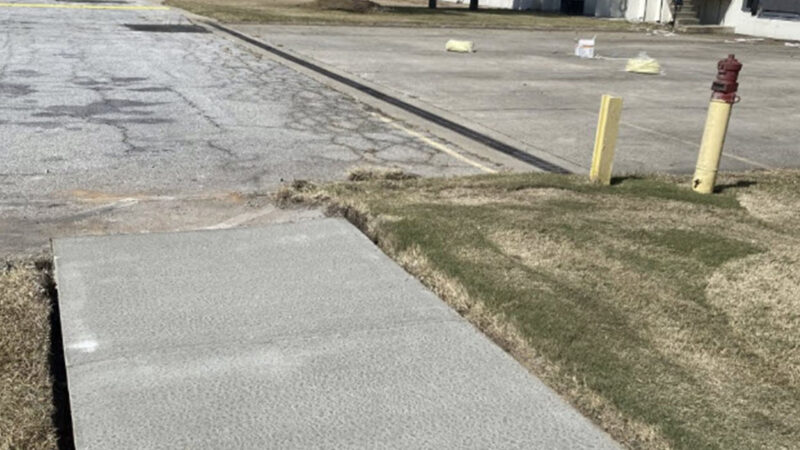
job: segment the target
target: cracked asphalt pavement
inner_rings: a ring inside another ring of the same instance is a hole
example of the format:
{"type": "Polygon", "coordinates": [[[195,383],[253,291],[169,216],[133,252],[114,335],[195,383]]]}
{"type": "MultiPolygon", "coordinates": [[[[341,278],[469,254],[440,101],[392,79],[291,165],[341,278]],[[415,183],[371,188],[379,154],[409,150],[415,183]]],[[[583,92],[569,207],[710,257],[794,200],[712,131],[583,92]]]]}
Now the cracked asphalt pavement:
{"type": "MultiPolygon", "coordinates": [[[[476,173],[478,169],[442,152],[370,108],[239,43],[213,33],[140,31],[126,25],[189,25],[189,20],[176,10],[122,10],[104,9],[0,7],[0,246],[0,256],[45,252],[51,237],[88,234],[216,228],[319,216],[318,211],[276,211],[266,194],[295,179],[341,180],[351,168],[365,166],[395,167],[428,177],[476,173]]],[[[86,5],[137,5],[147,8],[146,2],[92,3],[86,5]]],[[[53,3],[47,5],[79,5],[83,2],[53,3]]]]}

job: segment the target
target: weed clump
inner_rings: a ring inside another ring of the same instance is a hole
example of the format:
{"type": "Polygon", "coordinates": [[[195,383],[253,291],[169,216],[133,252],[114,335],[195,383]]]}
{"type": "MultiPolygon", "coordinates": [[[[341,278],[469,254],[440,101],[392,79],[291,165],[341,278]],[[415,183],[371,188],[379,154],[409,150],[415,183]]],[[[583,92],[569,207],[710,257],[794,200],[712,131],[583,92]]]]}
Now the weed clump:
{"type": "Polygon", "coordinates": [[[359,168],[357,168],[350,171],[347,178],[350,181],[358,182],[365,181],[384,180],[397,181],[413,179],[419,178],[419,175],[406,172],[400,169],[359,168]]]}
{"type": "Polygon", "coordinates": [[[368,0],[315,0],[311,5],[313,8],[321,10],[333,10],[357,13],[367,13],[377,11],[381,8],[379,4],[368,0]]]}

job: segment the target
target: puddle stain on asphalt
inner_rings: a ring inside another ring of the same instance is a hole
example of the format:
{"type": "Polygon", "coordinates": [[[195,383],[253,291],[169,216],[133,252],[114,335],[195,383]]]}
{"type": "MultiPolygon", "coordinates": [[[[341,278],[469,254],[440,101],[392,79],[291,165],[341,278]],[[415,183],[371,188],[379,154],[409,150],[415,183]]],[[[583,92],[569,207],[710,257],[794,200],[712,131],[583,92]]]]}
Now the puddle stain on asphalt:
{"type": "Polygon", "coordinates": [[[0,96],[13,97],[11,98],[27,96],[37,91],[30,86],[31,85],[12,83],[4,83],[0,82],[0,96]]]}
{"type": "Polygon", "coordinates": [[[101,115],[111,114],[148,115],[154,114],[150,111],[142,111],[138,109],[152,107],[165,104],[162,102],[146,102],[122,99],[107,99],[105,100],[93,102],[86,105],[57,105],[46,107],[46,111],[32,114],[35,117],[70,117],[83,118],[101,115]]]}

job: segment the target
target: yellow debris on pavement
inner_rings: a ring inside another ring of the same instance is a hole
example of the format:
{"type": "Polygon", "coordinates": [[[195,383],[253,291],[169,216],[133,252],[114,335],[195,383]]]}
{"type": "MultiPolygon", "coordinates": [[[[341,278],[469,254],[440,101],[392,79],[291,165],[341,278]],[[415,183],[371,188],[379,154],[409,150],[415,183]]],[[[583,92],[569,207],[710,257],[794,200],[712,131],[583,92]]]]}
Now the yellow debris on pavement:
{"type": "Polygon", "coordinates": [[[445,47],[446,51],[454,52],[469,53],[474,52],[474,41],[448,40],[445,47]]]}
{"type": "Polygon", "coordinates": [[[625,70],[629,72],[644,74],[661,74],[661,67],[657,60],[650,57],[644,52],[642,52],[636,57],[628,60],[625,70]]]}

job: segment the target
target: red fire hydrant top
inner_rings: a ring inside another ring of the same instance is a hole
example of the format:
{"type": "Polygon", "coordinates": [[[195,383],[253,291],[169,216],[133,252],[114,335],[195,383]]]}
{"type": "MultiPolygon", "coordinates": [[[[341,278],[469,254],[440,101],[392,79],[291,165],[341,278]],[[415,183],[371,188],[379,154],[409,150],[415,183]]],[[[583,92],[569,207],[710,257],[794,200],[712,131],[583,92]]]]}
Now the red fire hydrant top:
{"type": "Polygon", "coordinates": [[[738,75],[743,66],[735,57],[732,53],[725,59],[718,61],[718,73],[716,79],[712,84],[712,99],[716,99],[725,101],[729,103],[734,103],[737,101],[738,79],[738,75]]]}

